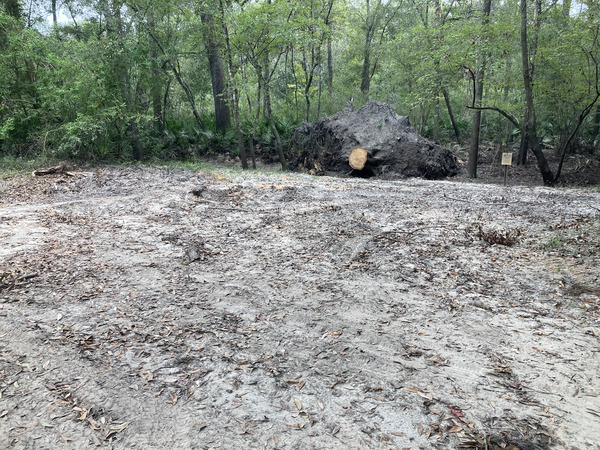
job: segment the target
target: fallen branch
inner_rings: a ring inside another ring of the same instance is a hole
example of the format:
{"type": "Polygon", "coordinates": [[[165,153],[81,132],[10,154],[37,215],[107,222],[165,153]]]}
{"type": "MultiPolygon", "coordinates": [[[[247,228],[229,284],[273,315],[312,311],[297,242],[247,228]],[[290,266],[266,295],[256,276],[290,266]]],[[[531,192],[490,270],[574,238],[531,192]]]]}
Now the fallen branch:
{"type": "Polygon", "coordinates": [[[32,176],[42,176],[59,173],[64,174],[72,177],[76,175],[68,171],[69,168],[67,164],[62,163],[58,165],[50,168],[40,169],[33,171],[32,176]]]}

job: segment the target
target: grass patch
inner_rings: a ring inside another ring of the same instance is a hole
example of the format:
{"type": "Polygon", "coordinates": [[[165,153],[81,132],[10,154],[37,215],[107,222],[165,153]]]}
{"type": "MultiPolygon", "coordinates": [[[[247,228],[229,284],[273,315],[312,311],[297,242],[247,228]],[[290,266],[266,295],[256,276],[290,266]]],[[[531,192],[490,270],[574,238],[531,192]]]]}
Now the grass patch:
{"type": "Polygon", "coordinates": [[[59,165],[60,160],[59,159],[51,157],[47,155],[41,155],[34,158],[22,158],[9,155],[0,156],[0,177],[7,178],[28,174],[37,169],[59,165]]]}
{"type": "Polygon", "coordinates": [[[549,226],[549,229],[552,233],[543,244],[543,248],[547,251],[555,252],[563,256],[591,256],[600,253],[600,223],[597,219],[587,218],[583,218],[549,226]]]}

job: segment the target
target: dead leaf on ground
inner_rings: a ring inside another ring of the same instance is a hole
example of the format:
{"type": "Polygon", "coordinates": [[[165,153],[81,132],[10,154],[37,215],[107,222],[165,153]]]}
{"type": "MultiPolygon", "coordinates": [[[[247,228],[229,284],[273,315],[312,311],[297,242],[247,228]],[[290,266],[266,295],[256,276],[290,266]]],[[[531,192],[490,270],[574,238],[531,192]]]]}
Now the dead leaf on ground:
{"type": "Polygon", "coordinates": [[[450,408],[451,413],[455,415],[457,417],[464,417],[464,413],[460,409],[456,408],[450,408]]]}

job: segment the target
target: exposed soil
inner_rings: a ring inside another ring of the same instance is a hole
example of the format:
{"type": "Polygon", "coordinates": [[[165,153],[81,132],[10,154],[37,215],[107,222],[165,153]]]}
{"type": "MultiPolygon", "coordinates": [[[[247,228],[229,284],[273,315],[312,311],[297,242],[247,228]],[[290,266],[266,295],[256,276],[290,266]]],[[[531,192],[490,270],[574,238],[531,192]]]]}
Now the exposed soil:
{"type": "Polygon", "coordinates": [[[106,167],[38,177],[17,177],[0,182],[0,448],[292,448],[296,449],[367,448],[598,448],[600,431],[600,191],[492,185],[448,181],[348,179],[277,173],[198,173],[170,169],[106,167]]]}

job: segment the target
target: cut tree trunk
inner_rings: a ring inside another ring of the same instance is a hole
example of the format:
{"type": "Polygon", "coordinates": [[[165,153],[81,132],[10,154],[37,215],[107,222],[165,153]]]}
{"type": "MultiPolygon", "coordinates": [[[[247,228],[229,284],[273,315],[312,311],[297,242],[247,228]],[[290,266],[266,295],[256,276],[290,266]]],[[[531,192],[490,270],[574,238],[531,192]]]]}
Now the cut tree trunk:
{"type": "Polygon", "coordinates": [[[368,151],[362,148],[358,147],[351,151],[349,158],[349,164],[352,169],[358,170],[362,170],[367,162],[369,156],[368,151]]]}

